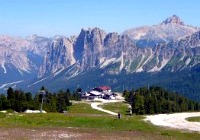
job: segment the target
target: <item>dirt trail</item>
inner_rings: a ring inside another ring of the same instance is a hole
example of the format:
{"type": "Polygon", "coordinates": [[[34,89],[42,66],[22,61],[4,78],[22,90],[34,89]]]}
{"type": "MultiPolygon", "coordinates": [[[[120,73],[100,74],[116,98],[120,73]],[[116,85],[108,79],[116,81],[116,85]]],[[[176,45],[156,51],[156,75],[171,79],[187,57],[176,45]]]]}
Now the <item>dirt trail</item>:
{"type": "MultiPolygon", "coordinates": [[[[164,114],[152,115],[146,116],[146,117],[145,121],[149,121],[155,125],[159,126],[163,126],[172,128],[185,130],[194,131],[200,132],[200,122],[190,122],[186,120],[186,118],[191,117],[193,117],[200,116],[200,112],[193,112],[191,113],[182,113],[164,114]]],[[[100,111],[102,111],[112,115],[118,115],[116,114],[118,113],[103,109],[100,107],[98,106],[105,104],[105,103],[120,102],[125,100],[111,100],[97,99],[94,101],[98,101],[99,102],[95,102],[91,103],[91,107],[100,111]]]]}
{"type": "Polygon", "coordinates": [[[105,104],[106,103],[121,102],[125,100],[109,100],[99,99],[95,99],[95,101],[101,101],[99,102],[95,102],[91,103],[91,107],[94,109],[104,112],[105,112],[112,115],[118,115],[118,113],[103,109],[100,107],[98,106],[105,104]]]}
{"type": "Polygon", "coordinates": [[[186,118],[191,117],[193,117],[200,116],[200,112],[194,112],[192,113],[180,113],[168,114],[164,114],[152,115],[146,116],[146,118],[145,120],[149,121],[155,125],[160,126],[164,126],[177,129],[187,130],[200,132],[200,122],[190,122],[186,120],[186,118]]]}

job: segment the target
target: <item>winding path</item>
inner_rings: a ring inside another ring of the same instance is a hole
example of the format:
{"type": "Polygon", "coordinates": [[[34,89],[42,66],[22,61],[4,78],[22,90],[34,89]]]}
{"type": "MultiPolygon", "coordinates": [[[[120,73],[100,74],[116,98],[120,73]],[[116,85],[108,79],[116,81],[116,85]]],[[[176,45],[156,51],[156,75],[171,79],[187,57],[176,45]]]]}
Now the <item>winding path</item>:
{"type": "Polygon", "coordinates": [[[114,112],[107,110],[103,109],[100,107],[98,106],[101,105],[102,105],[106,103],[120,102],[125,101],[123,100],[109,100],[99,99],[95,99],[95,101],[102,101],[100,102],[95,102],[91,103],[91,107],[94,109],[104,112],[105,112],[112,115],[119,115],[115,112],[114,112]]]}
{"type": "Polygon", "coordinates": [[[186,118],[191,117],[195,117],[200,116],[200,112],[193,112],[191,113],[180,113],[168,114],[164,114],[152,115],[146,116],[146,118],[145,120],[149,121],[155,125],[160,126],[164,126],[177,129],[187,130],[200,132],[200,122],[190,122],[186,120],[186,118]]]}
{"type": "MultiPolygon", "coordinates": [[[[186,120],[186,118],[191,117],[195,117],[200,116],[200,112],[194,112],[190,113],[182,113],[164,114],[150,115],[146,116],[146,117],[145,121],[149,121],[155,125],[159,126],[163,126],[172,128],[186,130],[200,132],[200,122],[190,122],[186,120]]],[[[116,114],[118,113],[103,109],[100,107],[99,106],[104,104],[106,103],[121,102],[125,100],[111,100],[97,99],[94,101],[98,101],[99,102],[95,102],[91,103],[91,107],[94,109],[104,112],[105,112],[112,115],[118,115],[116,114]]]]}
{"type": "Polygon", "coordinates": [[[91,104],[91,106],[92,108],[100,111],[105,112],[112,115],[117,115],[117,113],[107,110],[103,109],[97,106],[104,104],[102,103],[95,103],[97,102],[91,104]]]}

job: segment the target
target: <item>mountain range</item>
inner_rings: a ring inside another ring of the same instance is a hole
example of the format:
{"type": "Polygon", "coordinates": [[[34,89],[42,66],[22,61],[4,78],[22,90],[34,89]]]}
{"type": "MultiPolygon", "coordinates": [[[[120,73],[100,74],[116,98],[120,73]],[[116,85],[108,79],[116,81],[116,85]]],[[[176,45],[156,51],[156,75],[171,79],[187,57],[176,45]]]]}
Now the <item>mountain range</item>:
{"type": "Polygon", "coordinates": [[[152,26],[143,26],[126,30],[122,34],[114,33],[107,33],[99,28],[87,29],[81,29],[79,36],[64,37],[66,36],[57,36],[50,38],[42,37],[35,35],[25,38],[5,36],[0,36],[0,92],[4,93],[9,86],[27,91],[31,91],[35,93],[42,85],[52,91],[69,88],[73,89],[79,87],[86,90],[99,85],[107,85],[112,86],[113,90],[120,91],[127,88],[137,88],[141,86],[156,85],[164,87],[178,92],[192,99],[200,101],[199,93],[200,89],[199,83],[200,55],[200,28],[187,25],[177,16],[173,15],[160,23],[152,26]]]}

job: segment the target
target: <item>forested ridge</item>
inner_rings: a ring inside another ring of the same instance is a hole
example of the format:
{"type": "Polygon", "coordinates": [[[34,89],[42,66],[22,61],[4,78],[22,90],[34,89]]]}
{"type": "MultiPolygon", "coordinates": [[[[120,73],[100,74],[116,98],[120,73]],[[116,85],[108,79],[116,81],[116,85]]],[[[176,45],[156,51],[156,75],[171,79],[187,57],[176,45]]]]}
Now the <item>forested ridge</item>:
{"type": "MultiPolygon", "coordinates": [[[[188,98],[192,100],[200,102],[200,94],[199,96],[200,90],[200,65],[197,66],[192,69],[189,69],[178,72],[169,72],[147,73],[143,72],[139,73],[134,73],[128,74],[125,72],[120,73],[122,74],[115,75],[103,74],[105,75],[100,74],[104,71],[100,70],[91,71],[93,70],[91,70],[78,77],[76,77],[72,78],[69,82],[56,83],[56,85],[60,85],[64,86],[67,84],[70,89],[74,89],[78,86],[76,85],[81,85],[82,90],[86,90],[86,91],[96,86],[97,85],[109,85],[112,89],[112,90],[117,92],[121,92],[125,89],[131,90],[132,88],[137,89],[148,85],[153,86],[162,87],[168,91],[171,91],[179,93],[178,94],[188,98]]],[[[47,86],[53,91],[52,87],[49,85],[47,86]]]]}
{"type": "MultiPolygon", "coordinates": [[[[131,106],[133,113],[138,114],[147,114],[170,113],[177,112],[194,111],[200,111],[200,103],[189,99],[178,94],[170,91],[165,90],[164,88],[158,87],[143,87],[136,90],[124,90],[123,95],[125,99],[131,106]]],[[[38,93],[33,96],[30,92],[24,92],[20,90],[15,90],[10,87],[7,91],[7,95],[1,94],[0,97],[0,110],[7,110],[11,109],[18,112],[23,112],[28,109],[35,110],[39,110],[43,98],[43,110],[50,112],[62,112],[68,110],[68,106],[72,105],[70,100],[77,100],[77,101],[81,100],[81,87],[72,92],[68,89],[65,91],[60,90],[60,91],[52,93],[48,92],[49,91],[42,86],[38,93]]]]}
{"type": "Polygon", "coordinates": [[[29,92],[26,93],[20,90],[14,90],[14,89],[10,87],[7,91],[7,96],[3,94],[0,95],[0,110],[8,110],[10,109],[19,112],[23,112],[28,109],[35,110],[40,110],[40,106],[43,98],[43,110],[47,111],[48,112],[61,112],[66,111],[71,104],[70,100],[81,100],[81,93],[80,95],[81,89],[79,88],[71,93],[69,89],[68,89],[65,91],[60,90],[60,91],[53,93],[48,92],[48,90],[43,87],[42,86],[40,91],[34,96],[29,92]]]}
{"type": "Polygon", "coordinates": [[[200,103],[196,102],[184,97],[177,94],[178,93],[170,92],[160,87],[145,87],[135,90],[130,90],[132,91],[124,90],[123,95],[124,96],[126,101],[131,105],[132,111],[133,113],[138,114],[149,114],[168,113],[179,112],[192,111],[196,111],[200,110],[200,103]]]}

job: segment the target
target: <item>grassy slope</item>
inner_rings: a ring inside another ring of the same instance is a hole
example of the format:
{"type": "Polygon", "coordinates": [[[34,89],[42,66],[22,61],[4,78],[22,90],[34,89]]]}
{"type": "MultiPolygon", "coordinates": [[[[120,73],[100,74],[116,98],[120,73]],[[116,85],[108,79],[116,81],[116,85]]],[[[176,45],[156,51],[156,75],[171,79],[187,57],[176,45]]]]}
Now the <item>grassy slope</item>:
{"type": "Polygon", "coordinates": [[[200,117],[191,117],[187,118],[188,121],[195,122],[200,122],[200,117]]]}
{"type": "Polygon", "coordinates": [[[90,114],[91,116],[91,114],[95,115],[96,113],[96,115],[99,114],[101,115],[102,114],[106,115],[106,113],[98,111],[99,110],[92,109],[90,104],[88,103],[82,103],[78,102],[80,103],[73,103],[73,105],[69,107],[69,109],[68,113],[73,114],[80,114],[78,115],[83,114],[81,115],[86,114],[90,114]]]}
{"type": "Polygon", "coordinates": [[[102,108],[113,111],[114,112],[119,112],[123,115],[128,115],[129,111],[128,110],[128,104],[124,102],[117,102],[119,103],[114,103],[104,104],[102,107],[102,108]]]}
{"type": "Polygon", "coordinates": [[[68,114],[51,113],[43,114],[20,114],[22,113],[16,114],[0,114],[0,127],[7,127],[34,128],[38,127],[53,128],[59,127],[63,128],[70,127],[75,127],[89,129],[96,129],[97,131],[101,131],[101,133],[117,133],[119,132],[124,134],[129,132],[134,133],[132,136],[130,133],[130,137],[134,136],[135,137],[135,133],[139,131],[139,135],[136,136],[137,138],[148,139],[199,139],[200,134],[196,133],[183,132],[157,127],[143,121],[144,116],[137,116],[133,115],[133,116],[126,115],[126,104],[122,103],[117,103],[107,104],[103,107],[115,111],[120,111],[122,114],[122,119],[118,120],[116,116],[111,116],[101,112],[91,109],[90,105],[82,103],[80,104],[75,104],[69,108],[68,114]]]}

